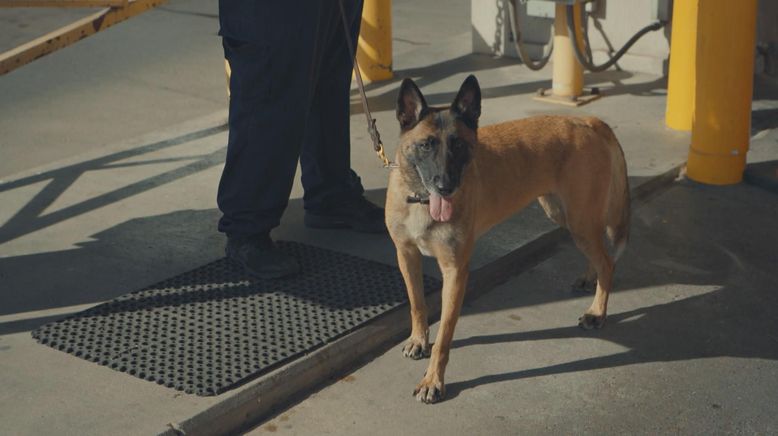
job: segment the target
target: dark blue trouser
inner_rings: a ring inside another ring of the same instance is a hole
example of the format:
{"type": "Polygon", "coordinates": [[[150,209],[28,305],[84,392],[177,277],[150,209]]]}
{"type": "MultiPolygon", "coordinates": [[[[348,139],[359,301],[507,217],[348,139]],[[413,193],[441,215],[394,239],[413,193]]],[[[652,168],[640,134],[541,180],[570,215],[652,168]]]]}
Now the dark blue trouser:
{"type": "MultiPolygon", "coordinates": [[[[361,182],[350,168],[350,144],[349,109],[352,53],[348,51],[338,0],[317,0],[297,2],[246,0],[220,0],[220,18],[224,52],[232,71],[230,82],[229,137],[226,161],[218,189],[217,203],[223,214],[218,229],[230,236],[241,236],[267,232],[278,225],[289,198],[298,160],[301,166],[305,209],[318,210],[347,201],[364,193],[361,182]]],[[[357,39],[361,18],[362,0],[343,0],[354,43],[357,39]]]]}

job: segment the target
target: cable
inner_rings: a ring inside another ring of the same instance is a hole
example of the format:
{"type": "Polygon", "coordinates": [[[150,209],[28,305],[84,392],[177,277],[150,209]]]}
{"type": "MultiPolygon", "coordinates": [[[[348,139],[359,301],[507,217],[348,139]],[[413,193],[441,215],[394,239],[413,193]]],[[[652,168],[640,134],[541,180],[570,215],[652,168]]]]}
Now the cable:
{"type": "Polygon", "coordinates": [[[518,22],[518,18],[514,4],[514,0],[508,0],[509,12],[511,17],[510,22],[511,30],[514,36],[513,41],[519,59],[530,69],[536,71],[541,69],[546,65],[550,58],[553,51],[553,34],[550,39],[550,47],[548,53],[539,60],[534,62],[529,56],[524,47],[521,40],[521,36],[518,22]]]}
{"type": "MultiPolygon", "coordinates": [[[[587,59],[581,52],[578,42],[578,35],[574,20],[574,6],[566,6],[568,31],[572,40],[573,51],[580,64],[590,71],[595,72],[600,72],[606,70],[618,61],[634,43],[647,33],[661,29],[665,24],[659,21],[651,24],[645,27],[632,36],[624,46],[620,49],[607,61],[603,64],[599,65],[594,65],[591,56],[587,59]]],[[[587,48],[589,46],[588,41],[588,35],[585,35],[587,48]]]]}

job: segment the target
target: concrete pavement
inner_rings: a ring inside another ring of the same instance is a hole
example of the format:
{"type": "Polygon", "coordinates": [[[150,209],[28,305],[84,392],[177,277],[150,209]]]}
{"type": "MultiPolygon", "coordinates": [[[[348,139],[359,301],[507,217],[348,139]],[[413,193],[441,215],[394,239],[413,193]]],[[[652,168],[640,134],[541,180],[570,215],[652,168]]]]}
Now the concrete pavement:
{"type": "MultiPolygon", "coordinates": [[[[222,256],[223,238],[215,230],[215,192],[226,145],[224,80],[213,1],[174,1],[0,78],[0,179],[0,422],[13,434],[152,434],[179,429],[191,434],[237,424],[233,416],[253,404],[273,402],[272,395],[257,397],[256,390],[272,379],[281,386],[288,367],[218,397],[197,397],[160,387],[36,344],[28,333],[39,325],[191,269],[222,256]]],[[[483,124],[541,113],[571,113],[600,116],[613,126],[624,147],[633,189],[679,166],[685,159],[689,135],[664,129],[664,81],[660,78],[615,71],[586,77],[588,84],[599,86],[608,97],[576,110],[544,105],[530,99],[537,88],[550,86],[550,71],[531,72],[511,61],[471,55],[467,1],[450,2],[445,11],[431,1],[395,1],[395,80],[368,86],[371,104],[390,153],[398,133],[393,106],[400,78],[415,77],[430,104],[449,104],[466,74],[475,73],[483,86],[483,124]]],[[[506,275],[524,259],[513,256],[555,229],[534,205],[486,235],[478,244],[472,267],[506,275]]],[[[307,230],[302,224],[301,187],[296,182],[290,206],[275,238],[298,240],[394,265],[394,249],[386,237],[307,230]]],[[[352,95],[352,164],[360,174],[371,198],[382,202],[387,175],[371,151],[358,100],[352,95]]],[[[384,392],[385,404],[362,396],[364,403],[405,408],[421,367],[397,358],[379,366],[371,390],[384,392]],[[398,367],[409,373],[390,378],[398,367]]],[[[453,399],[439,406],[457,412],[468,392],[480,391],[485,408],[507,383],[466,383],[469,379],[521,368],[478,366],[458,374],[452,365],[453,399]]],[[[774,120],[768,116],[778,107],[778,98],[765,91],[754,104],[763,116],[750,156],[764,162],[776,160],[774,120]]],[[[307,376],[338,373],[362,357],[355,351],[338,361],[329,348],[311,356],[328,361],[300,360],[296,369],[309,364],[307,376]]],[[[583,347],[592,339],[559,333],[558,343],[594,361],[614,349],[583,347]]],[[[563,329],[573,325],[583,303],[581,298],[569,302],[568,316],[551,317],[526,329],[563,329]]],[[[526,369],[576,361],[576,353],[554,354],[543,348],[533,350],[541,361],[526,361],[526,369]]],[[[517,308],[565,302],[561,275],[551,299],[520,293],[517,308]]],[[[615,314],[659,305],[666,300],[647,298],[633,285],[622,287],[635,300],[615,314]]],[[[634,348],[634,330],[626,330],[620,343],[653,356],[663,351],[650,340],[634,348]]],[[[585,363],[550,377],[565,377],[571,387],[585,387],[575,372],[593,370],[585,363]]],[[[687,198],[718,197],[717,191],[691,191],[687,198]]],[[[401,415],[377,414],[363,422],[376,422],[401,415]]],[[[519,360],[510,353],[491,359],[494,363],[519,360]]],[[[743,207],[768,204],[771,197],[762,196],[743,207]]],[[[769,350],[759,357],[752,353],[740,357],[771,361],[769,350]]],[[[267,424],[285,429],[283,415],[267,424]]],[[[371,336],[384,326],[366,328],[361,334],[371,336]]],[[[346,408],[320,412],[341,417],[346,408]]],[[[636,367],[630,356],[619,370],[636,367]]],[[[504,413],[505,420],[517,420],[524,415],[504,413]]],[[[681,361],[697,362],[694,355],[684,354],[681,361]]],[[[314,429],[295,423],[300,433],[314,429]]],[[[720,200],[728,203],[739,197],[733,194],[720,200]]],[[[455,420],[460,430],[475,429],[455,420]]],[[[322,426],[337,434],[345,428],[322,426]]],[[[580,267],[577,263],[568,273],[571,278],[580,267]]],[[[571,392],[560,385],[552,393],[571,392]]],[[[497,318],[483,314],[486,325],[497,318]]],[[[425,270],[438,274],[431,261],[425,270]]],[[[498,334],[485,328],[478,335],[498,334]]]]}
{"type": "Polygon", "coordinates": [[[411,394],[428,363],[403,358],[399,344],[251,431],[247,434],[317,435],[480,434],[776,434],[778,427],[778,321],[770,309],[778,304],[775,243],[778,238],[776,194],[746,184],[716,188],[683,181],[634,212],[630,245],[618,264],[607,324],[599,331],[583,331],[576,326],[577,317],[588,307],[592,296],[571,293],[568,287],[586,265],[582,256],[569,241],[560,245],[553,257],[466,305],[458,324],[446,376],[448,400],[431,406],[417,402],[411,394]]]}

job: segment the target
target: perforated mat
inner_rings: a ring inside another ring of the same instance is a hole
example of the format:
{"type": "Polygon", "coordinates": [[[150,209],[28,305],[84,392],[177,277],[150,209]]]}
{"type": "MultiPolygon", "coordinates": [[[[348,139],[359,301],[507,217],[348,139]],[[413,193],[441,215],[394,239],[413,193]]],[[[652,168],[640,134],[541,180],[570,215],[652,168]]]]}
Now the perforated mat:
{"type": "MultiPolygon", "coordinates": [[[[302,272],[299,276],[278,280],[253,279],[243,273],[241,268],[230,261],[222,259],[139,291],[128,294],[56,322],[45,325],[31,333],[39,342],[82,358],[174,389],[205,396],[218,394],[250,380],[286,362],[323,345],[351,331],[368,321],[398,306],[407,300],[403,281],[397,268],[352,256],[294,242],[280,242],[279,247],[299,260],[302,272]]],[[[441,283],[426,276],[425,285],[427,291],[439,289],[441,283]]]]}

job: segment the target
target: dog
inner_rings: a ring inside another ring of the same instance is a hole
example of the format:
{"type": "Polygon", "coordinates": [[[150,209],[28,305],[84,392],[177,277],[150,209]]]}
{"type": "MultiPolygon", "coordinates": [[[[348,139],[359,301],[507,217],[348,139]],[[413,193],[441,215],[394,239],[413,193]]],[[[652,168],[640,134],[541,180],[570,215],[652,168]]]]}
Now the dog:
{"type": "Polygon", "coordinates": [[[410,300],[411,334],[403,349],[403,355],[413,359],[431,357],[426,373],[414,391],[414,396],[425,404],[439,401],[445,397],[444,376],[453,335],[463,301],[474,243],[488,229],[519,211],[537,198],[550,219],[569,230],[576,245],[589,261],[588,270],[573,286],[583,288],[596,288],[592,304],[578,320],[583,329],[600,328],[605,321],[615,262],[629,239],[630,202],[625,159],[620,145],[608,124],[594,117],[538,116],[478,128],[481,111],[481,92],[477,79],[471,75],[463,83],[450,107],[430,107],[412,79],[404,79],[398,96],[396,112],[401,131],[396,156],[397,168],[390,173],[385,210],[387,227],[396,249],[398,262],[410,300]],[[435,256],[443,277],[441,319],[434,347],[429,345],[428,316],[423,289],[421,255],[435,256]],[[606,234],[614,248],[615,256],[610,255],[605,242],[606,234]]]}

